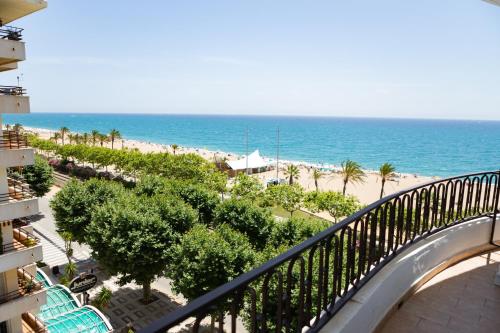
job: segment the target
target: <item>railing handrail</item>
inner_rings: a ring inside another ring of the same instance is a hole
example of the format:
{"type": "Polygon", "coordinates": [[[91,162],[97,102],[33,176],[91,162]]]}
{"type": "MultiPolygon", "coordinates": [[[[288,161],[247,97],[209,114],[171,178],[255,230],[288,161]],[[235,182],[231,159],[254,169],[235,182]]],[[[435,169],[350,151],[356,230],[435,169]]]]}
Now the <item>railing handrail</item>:
{"type": "Polygon", "coordinates": [[[23,178],[15,176],[11,174],[7,177],[9,192],[7,193],[0,193],[0,202],[4,202],[12,200],[21,200],[33,198],[35,197],[35,193],[31,190],[29,186],[23,178]]]}
{"type": "Polygon", "coordinates": [[[29,248],[40,243],[40,239],[33,234],[26,230],[22,227],[18,227],[13,230],[14,234],[16,230],[25,234],[26,235],[26,239],[17,239],[14,235],[14,241],[9,243],[2,244],[1,248],[0,255],[3,254],[11,252],[19,248],[20,249],[24,249],[29,248]],[[33,242],[33,245],[26,245],[25,243],[26,241],[31,242],[33,242]]]}
{"type": "Polygon", "coordinates": [[[433,185],[445,183],[449,184],[462,179],[473,178],[481,176],[483,178],[488,175],[497,177],[493,196],[496,196],[496,202],[494,203],[495,217],[498,212],[500,185],[500,170],[488,172],[480,172],[440,179],[413,186],[389,195],[376,201],[355,213],[347,217],[340,222],[317,234],[256,268],[237,277],[226,284],[222,285],[190,302],[186,305],[159,319],[151,325],[139,332],[161,332],[168,328],[172,327],[181,323],[187,319],[207,313],[207,308],[226,297],[234,296],[234,293],[241,291],[242,287],[246,286],[264,276],[288,261],[292,260],[311,248],[316,245],[332,237],[339,231],[368,214],[397,198],[413,193],[414,191],[432,187],[433,185]]]}
{"type": "Polygon", "coordinates": [[[6,39],[10,40],[21,41],[22,39],[22,33],[25,29],[16,27],[10,26],[3,25],[5,26],[0,26],[0,39],[6,39]]]}
{"type": "Polygon", "coordinates": [[[13,149],[28,148],[28,140],[27,135],[18,131],[14,130],[3,130],[0,136],[0,149],[13,149]]]}
{"type": "Polygon", "coordinates": [[[43,284],[40,282],[36,282],[35,277],[28,272],[23,268],[18,268],[18,275],[19,273],[23,276],[18,278],[18,289],[0,295],[0,304],[8,302],[12,300],[20,298],[26,295],[26,294],[30,295],[37,291],[43,290],[43,284]],[[24,286],[19,283],[21,281],[25,281],[33,283],[33,289],[29,290],[24,286]],[[28,276],[28,279],[25,278],[28,276]]]}
{"type": "Polygon", "coordinates": [[[19,86],[8,86],[0,85],[0,95],[8,95],[21,96],[25,94],[26,93],[26,89],[19,86]]]}

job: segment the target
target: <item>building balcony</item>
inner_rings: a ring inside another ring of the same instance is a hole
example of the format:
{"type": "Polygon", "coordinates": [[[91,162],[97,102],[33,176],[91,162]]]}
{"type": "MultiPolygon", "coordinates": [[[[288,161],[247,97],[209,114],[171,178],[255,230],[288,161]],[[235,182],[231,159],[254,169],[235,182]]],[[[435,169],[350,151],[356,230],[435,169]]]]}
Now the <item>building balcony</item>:
{"type": "MultiPolygon", "coordinates": [[[[25,266],[42,260],[43,256],[42,247],[38,238],[25,229],[23,228],[17,228],[12,230],[13,234],[13,238],[12,242],[0,245],[0,272],[5,272],[20,266],[25,266]]],[[[10,221],[1,223],[11,223],[10,221]]]]}
{"type": "Polygon", "coordinates": [[[9,65],[7,64],[16,63],[25,60],[25,44],[21,41],[22,37],[22,29],[13,27],[5,26],[0,26],[0,66],[9,65]]]}
{"type": "Polygon", "coordinates": [[[43,287],[42,283],[36,281],[34,277],[23,269],[17,269],[18,283],[18,289],[1,295],[0,296],[0,322],[8,320],[21,314],[30,311],[37,310],[42,305],[46,303],[46,291],[43,287]]]}
{"type": "Polygon", "coordinates": [[[22,134],[16,131],[4,131],[0,137],[0,166],[6,167],[10,167],[30,165],[34,163],[34,150],[28,146],[27,136],[22,134]]]}
{"type": "MultiPolygon", "coordinates": [[[[214,321],[220,332],[283,332],[373,332],[380,328],[394,310],[404,305],[404,301],[436,274],[468,258],[497,250],[500,243],[500,170],[438,180],[389,195],[367,206],[354,214],[258,267],[211,291],[153,323],[139,332],[143,333],[181,331],[202,332],[214,321]]],[[[494,289],[494,274],[482,281],[494,289]]]]}
{"type": "Polygon", "coordinates": [[[30,313],[23,313],[22,316],[22,333],[44,333],[48,332],[48,331],[44,324],[32,314],[30,313]]]}
{"type": "Polygon", "coordinates": [[[43,9],[47,7],[47,2],[42,0],[2,0],[0,3],[0,20],[3,24],[7,24],[13,21],[37,11],[43,9]]]}
{"type": "Polygon", "coordinates": [[[0,193],[0,221],[11,220],[37,214],[39,211],[38,204],[38,200],[27,184],[21,179],[9,177],[7,180],[8,182],[8,193],[0,193]]]}
{"type": "Polygon", "coordinates": [[[0,114],[4,113],[15,114],[24,114],[30,112],[29,97],[25,95],[25,91],[22,87],[12,86],[0,86],[0,114]]]}

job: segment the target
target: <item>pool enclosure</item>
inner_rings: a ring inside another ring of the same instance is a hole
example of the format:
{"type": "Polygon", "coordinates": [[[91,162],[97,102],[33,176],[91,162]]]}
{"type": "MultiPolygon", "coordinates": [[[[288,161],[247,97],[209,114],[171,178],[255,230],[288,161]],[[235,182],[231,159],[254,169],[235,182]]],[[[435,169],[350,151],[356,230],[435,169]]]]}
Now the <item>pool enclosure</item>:
{"type": "Polygon", "coordinates": [[[53,285],[48,277],[39,269],[36,275],[36,280],[42,283],[47,290],[47,303],[41,307],[35,317],[43,321],[48,333],[79,333],[104,333],[112,331],[112,326],[103,314],[96,308],[88,305],[82,306],[76,297],[70,292],[68,288],[62,285],[53,285]]]}

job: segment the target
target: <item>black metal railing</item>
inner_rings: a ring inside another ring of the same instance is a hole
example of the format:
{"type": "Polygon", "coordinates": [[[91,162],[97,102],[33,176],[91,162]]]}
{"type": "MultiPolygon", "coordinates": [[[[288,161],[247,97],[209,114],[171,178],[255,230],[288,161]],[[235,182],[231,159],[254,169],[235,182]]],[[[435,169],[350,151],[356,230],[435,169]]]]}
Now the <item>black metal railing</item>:
{"type": "Polygon", "coordinates": [[[0,26],[0,39],[5,39],[17,41],[21,41],[22,39],[22,33],[24,29],[11,26],[0,26]]]}
{"type": "Polygon", "coordinates": [[[21,96],[25,94],[26,93],[26,89],[23,88],[18,86],[1,86],[0,84],[0,95],[6,95],[21,96]]]}
{"type": "Polygon", "coordinates": [[[8,193],[0,193],[0,203],[11,201],[15,201],[29,199],[34,198],[35,196],[34,192],[30,189],[28,184],[20,177],[12,175],[7,178],[8,188],[8,193]]]}
{"type": "Polygon", "coordinates": [[[18,131],[10,130],[4,130],[1,136],[0,137],[0,149],[14,149],[27,148],[28,146],[28,142],[27,135],[23,134],[18,131]]]}
{"type": "Polygon", "coordinates": [[[2,304],[22,297],[43,289],[43,285],[41,282],[37,282],[34,276],[29,273],[22,268],[19,268],[17,273],[18,277],[18,287],[16,290],[0,295],[0,304],[2,304]]]}
{"type": "Polygon", "coordinates": [[[9,243],[2,244],[0,248],[0,254],[2,254],[32,247],[36,245],[40,242],[39,238],[34,235],[23,228],[14,228],[13,231],[13,235],[14,241],[9,243]]]}
{"type": "Polygon", "coordinates": [[[318,332],[365,283],[398,254],[409,246],[439,231],[478,217],[491,216],[494,226],[499,210],[500,175],[499,171],[472,174],[435,181],[393,194],[373,203],[335,225],[259,267],[208,293],[160,319],[140,332],[166,332],[175,327],[184,326],[194,332],[199,332],[201,324],[214,319],[218,332],[236,332],[241,320],[248,332],[300,332],[305,328],[312,332],[318,332]]]}

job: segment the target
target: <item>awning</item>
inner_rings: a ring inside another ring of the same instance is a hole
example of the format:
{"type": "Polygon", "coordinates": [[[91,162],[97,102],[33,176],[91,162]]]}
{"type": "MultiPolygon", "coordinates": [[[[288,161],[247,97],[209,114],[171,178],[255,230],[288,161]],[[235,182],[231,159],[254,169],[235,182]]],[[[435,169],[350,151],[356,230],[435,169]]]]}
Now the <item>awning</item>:
{"type": "Polygon", "coordinates": [[[232,161],[228,161],[227,163],[231,169],[236,170],[241,170],[258,168],[267,167],[269,163],[265,161],[260,155],[259,150],[255,150],[254,152],[247,156],[241,159],[232,161]],[[248,162],[247,164],[247,160],[248,158],[248,162]]]}

